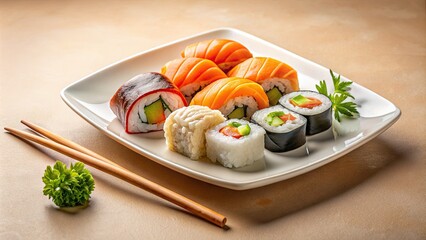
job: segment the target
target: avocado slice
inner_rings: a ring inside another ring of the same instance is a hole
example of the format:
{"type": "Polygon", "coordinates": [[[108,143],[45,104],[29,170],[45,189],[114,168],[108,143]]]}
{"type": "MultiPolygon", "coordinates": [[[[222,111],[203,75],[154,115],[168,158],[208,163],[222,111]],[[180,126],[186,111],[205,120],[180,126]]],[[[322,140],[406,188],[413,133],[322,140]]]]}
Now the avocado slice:
{"type": "Polygon", "coordinates": [[[274,127],[277,127],[282,125],[283,123],[284,125],[284,122],[280,117],[276,116],[275,117],[274,116],[270,125],[274,127]]]}
{"type": "Polygon", "coordinates": [[[307,103],[311,101],[311,100],[307,98],[300,94],[301,95],[294,96],[296,97],[291,98],[291,102],[292,100],[295,104],[299,106],[307,103]]]}
{"type": "Polygon", "coordinates": [[[247,124],[243,125],[242,125],[238,127],[238,130],[239,134],[243,135],[241,136],[246,136],[250,134],[251,130],[250,126],[247,124]]]}
{"type": "Polygon", "coordinates": [[[272,106],[277,105],[277,104],[279,100],[283,95],[280,90],[276,87],[275,87],[270,90],[266,92],[267,96],[269,100],[269,105],[272,106]]]}
{"type": "Polygon", "coordinates": [[[158,99],[158,100],[144,107],[145,115],[146,115],[148,124],[155,124],[163,122],[165,120],[165,116],[164,112],[163,103],[161,99],[158,99]]]}
{"type": "Polygon", "coordinates": [[[237,107],[228,115],[228,119],[241,119],[245,117],[245,107],[237,107]]]}

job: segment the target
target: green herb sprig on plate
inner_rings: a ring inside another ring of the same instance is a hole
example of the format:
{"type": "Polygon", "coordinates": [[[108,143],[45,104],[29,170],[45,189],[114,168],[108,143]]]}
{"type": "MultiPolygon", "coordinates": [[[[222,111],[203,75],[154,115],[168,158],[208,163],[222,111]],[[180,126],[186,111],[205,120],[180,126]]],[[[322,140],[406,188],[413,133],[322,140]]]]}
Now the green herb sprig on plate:
{"type": "Polygon", "coordinates": [[[348,100],[351,99],[355,100],[355,97],[349,93],[350,89],[350,85],[354,82],[348,81],[341,81],[340,76],[336,77],[330,68],[330,72],[333,82],[334,88],[334,92],[329,94],[327,88],[325,80],[320,81],[319,85],[315,85],[318,92],[326,96],[330,99],[332,103],[332,108],[334,113],[334,117],[339,123],[341,120],[340,114],[345,115],[349,117],[357,117],[359,114],[356,103],[348,100]]]}
{"type": "Polygon", "coordinates": [[[90,172],[84,168],[84,164],[80,162],[71,165],[69,169],[67,167],[64,163],[57,161],[53,167],[49,166],[46,169],[42,179],[45,184],[43,191],[43,195],[49,196],[58,207],[68,207],[83,206],[88,204],[91,192],[94,190],[94,180],[90,172]]]}

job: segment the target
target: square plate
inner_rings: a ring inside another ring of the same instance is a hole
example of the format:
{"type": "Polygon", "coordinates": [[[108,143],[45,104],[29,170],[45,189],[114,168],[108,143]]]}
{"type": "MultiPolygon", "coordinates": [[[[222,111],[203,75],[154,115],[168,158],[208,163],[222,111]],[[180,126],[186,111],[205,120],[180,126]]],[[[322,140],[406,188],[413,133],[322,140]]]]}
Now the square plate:
{"type": "MultiPolygon", "coordinates": [[[[205,160],[195,161],[167,149],[162,132],[131,135],[125,133],[123,128],[109,107],[109,100],[121,85],[134,76],[144,72],[158,72],[165,63],[176,58],[180,58],[180,51],[190,44],[196,42],[209,39],[222,38],[235,40],[243,44],[256,56],[263,56],[275,58],[290,65],[298,72],[300,89],[315,90],[315,86],[320,80],[325,79],[328,86],[332,86],[332,81],[328,69],[259,38],[236,29],[226,28],[220,28],[185,38],[135,55],[106,67],[74,83],[62,90],[61,96],[65,103],[84,119],[111,138],[142,155],[156,162],[181,173],[212,184],[236,190],[241,190],[259,187],[287,179],[310,171],[334,160],[355,149],[380,134],[397,121],[401,113],[395,105],[377,94],[353,82],[351,92],[355,97],[359,106],[360,118],[353,120],[346,120],[340,125],[333,121],[333,129],[307,138],[307,145],[298,150],[280,154],[273,153],[265,150],[265,158],[256,162],[252,166],[236,169],[229,169],[205,160]]],[[[350,80],[342,76],[342,80],[350,80]]]]}

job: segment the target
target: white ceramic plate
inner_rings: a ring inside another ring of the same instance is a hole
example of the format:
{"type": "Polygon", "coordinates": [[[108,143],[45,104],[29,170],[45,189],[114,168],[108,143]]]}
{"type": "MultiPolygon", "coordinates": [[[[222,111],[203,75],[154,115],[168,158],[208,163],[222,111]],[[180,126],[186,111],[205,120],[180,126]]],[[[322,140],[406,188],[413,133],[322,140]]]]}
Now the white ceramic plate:
{"type": "MultiPolygon", "coordinates": [[[[315,169],[336,159],[364,144],[390,127],[400,117],[400,110],[392,103],[373,92],[355,83],[353,85],[351,92],[355,97],[359,106],[360,118],[356,120],[348,120],[343,122],[343,131],[328,131],[308,138],[306,146],[298,150],[283,154],[277,154],[265,150],[265,159],[258,161],[252,166],[239,169],[229,169],[206,161],[194,161],[179,154],[168,150],[161,132],[144,134],[127,135],[109,107],[109,100],[118,88],[126,81],[132,77],[143,72],[158,71],[167,62],[176,58],[180,58],[180,51],[187,45],[199,41],[216,38],[223,38],[235,40],[243,44],[256,56],[263,56],[272,57],[287,63],[297,70],[301,89],[315,90],[315,85],[321,80],[326,80],[328,86],[333,86],[328,69],[254,36],[235,29],[222,28],[191,36],[138,54],[106,67],[68,86],[61,92],[61,96],[68,106],[87,121],[110,137],[131,149],[156,162],[181,173],[206,182],[227,188],[238,190],[251,189],[287,179],[315,169]]],[[[334,130],[338,130],[339,126],[335,125],[334,130]]],[[[342,76],[342,80],[349,80],[342,76]]]]}

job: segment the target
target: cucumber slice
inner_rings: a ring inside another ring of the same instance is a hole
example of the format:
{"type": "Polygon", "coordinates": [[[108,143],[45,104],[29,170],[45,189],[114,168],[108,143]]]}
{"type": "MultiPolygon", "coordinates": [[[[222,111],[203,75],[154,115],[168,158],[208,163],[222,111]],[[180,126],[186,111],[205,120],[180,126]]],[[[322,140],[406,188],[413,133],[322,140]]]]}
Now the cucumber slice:
{"type": "Polygon", "coordinates": [[[282,125],[283,123],[284,125],[284,121],[280,118],[276,116],[274,117],[273,118],[273,119],[270,125],[274,127],[277,127],[282,125]]]}
{"type": "Polygon", "coordinates": [[[267,96],[269,100],[269,105],[272,106],[277,105],[279,100],[283,95],[280,90],[276,87],[275,87],[270,90],[266,92],[267,96]]]}
{"type": "Polygon", "coordinates": [[[228,115],[228,119],[241,119],[245,117],[245,107],[237,107],[228,115]]]}
{"type": "Polygon", "coordinates": [[[241,124],[237,122],[230,122],[228,125],[228,126],[237,127],[241,126],[241,124]]]}
{"type": "Polygon", "coordinates": [[[246,136],[250,134],[251,130],[250,126],[247,124],[243,125],[242,125],[238,127],[238,130],[239,134],[243,135],[241,136],[246,136]]]}
{"type": "Polygon", "coordinates": [[[148,124],[155,124],[163,122],[165,119],[164,109],[163,105],[163,101],[160,99],[158,99],[158,100],[144,107],[145,115],[146,115],[148,124]]]}
{"type": "Polygon", "coordinates": [[[284,115],[284,112],[282,111],[278,111],[274,112],[270,112],[267,116],[266,121],[270,126],[272,123],[274,118],[276,117],[280,117],[284,115]]]}

